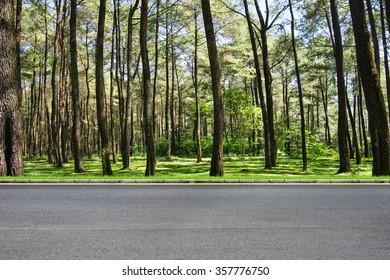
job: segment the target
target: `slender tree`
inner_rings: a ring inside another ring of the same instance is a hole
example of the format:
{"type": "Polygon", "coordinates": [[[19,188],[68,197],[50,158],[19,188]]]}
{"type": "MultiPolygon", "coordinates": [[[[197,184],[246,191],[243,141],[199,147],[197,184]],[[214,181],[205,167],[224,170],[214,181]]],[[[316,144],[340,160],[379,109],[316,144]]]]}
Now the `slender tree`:
{"type": "Polygon", "coordinates": [[[202,161],[202,155],[201,132],[201,118],[199,102],[199,96],[198,73],[198,19],[198,14],[197,9],[198,8],[194,7],[194,33],[195,31],[194,38],[194,62],[193,72],[194,70],[193,77],[194,88],[195,100],[196,115],[195,118],[195,129],[196,143],[197,159],[197,163],[203,162],[202,161]]]}
{"type": "Polygon", "coordinates": [[[146,165],[145,176],[154,176],[156,171],[156,148],[155,144],[154,121],[153,94],[151,84],[151,78],[149,62],[147,43],[147,34],[148,6],[148,0],[142,0],[141,5],[141,14],[140,37],[140,42],[142,58],[143,74],[143,106],[144,104],[143,112],[144,120],[143,118],[144,125],[146,148],[147,160],[146,165]]]}
{"type": "Polygon", "coordinates": [[[379,74],[376,68],[375,59],[367,24],[366,13],[363,0],[349,0],[350,10],[352,19],[355,42],[356,46],[357,62],[367,106],[369,126],[373,158],[373,176],[377,176],[390,175],[390,146],[389,129],[385,103],[381,88],[379,74]]]}
{"type": "Polygon", "coordinates": [[[0,80],[0,176],[18,176],[23,175],[22,146],[21,132],[22,126],[20,113],[19,90],[19,82],[18,78],[16,29],[15,14],[12,0],[4,0],[0,2],[0,67],[1,71],[0,80]]]}
{"type": "Polygon", "coordinates": [[[101,147],[102,165],[103,175],[113,175],[111,167],[110,156],[109,142],[107,124],[107,114],[106,110],[104,76],[103,70],[104,66],[104,48],[103,50],[104,40],[105,19],[106,13],[106,0],[100,0],[99,14],[97,35],[96,44],[96,67],[95,71],[96,83],[96,106],[98,122],[99,133],[101,142],[101,147]]]}
{"type": "Polygon", "coordinates": [[[73,124],[72,134],[74,166],[74,171],[77,173],[84,171],[82,159],[82,146],[81,123],[81,111],[80,104],[79,81],[78,69],[77,48],[77,0],[71,0],[70,32],[70,42],[71,64],[71,74],[70,72],[72,89],[71,93],[72,97],[73,124]]]}
{"type": "Polygon", "coordinates": [[[293,1],[289,0],[289,4],[291,17],[291,28],[292,42],[292,46],[294,58],[296,76],[297,80],[299,100],[300,111],[301,125],[301,139],[302,163],[303,171],[307,171],[307,154],[306,145],[305,118],[304,111],[303,96],[303,92],[301,83],[300,72],[297,53],[295,34],[295,21],[293,9],[292,2],[293,1]]]}
{"type": "Polygon", "coordinates": [[[212,83],[214,114],[214,123],[213,146],[212,158],[211,161],[210,176],[223,176],[223,141],[224,119],[223,103],[222,99],[221,82],[221,75],[219,65],[219,61],[213,24],[210,4],[210,0],[201,0],[203,15],[208,51],[212,83]]]}
{"type": "Polygon", "coordinates": [[[123,168],[126,169],[130,168],[131,131],[132,102],[133,80],[132,73],[133,51],[133,19],[135,11],[138,9],[139,1],[140,0],[136,0],[134,4],[130,9],[128,16],[128,22],[127,45],[127,54],[126,52],[127,60],[127,85],[126,90],[127,94],[126,98],[125,115],[125,135],[123,147],[124,147],[122,157],[123,164],[123,168]]]}
{"type": "Polygon", "coordinates": [[[248,0],[244,0],[245,13],[249,31],[252,48],[253,55],[256,73],[256,85],[259,92],[260,101],[262,112],[263,128],[265,143],[265,148],[264,146],[265,154],[265,169],[272,169],[272,164],[270,144],[270,138],[268,118],[266,105],[263,91],[262,87],[262,79],[260,69],[260,64],[258,56],[256,41],[255,35],[252,24],[247,1],[248,0]]]}
{"type": "Polygon", "coordinates": [[[338,14],[338,10],[336,0],[330,0],[331,13],[332,17],[332,21],[334,37],[334,41],[333,50],[336,63],[337,80],[338,94],[338,135],[339,157],[339,168],[338,173],[345,173],[350,171],[350,163],[348,154],[347,143],[348,124],[347,111],[346,113],[347,105],[346,107],[347,95],[345,85],[344,72],[344,68],[343,47],[338,14]]]}

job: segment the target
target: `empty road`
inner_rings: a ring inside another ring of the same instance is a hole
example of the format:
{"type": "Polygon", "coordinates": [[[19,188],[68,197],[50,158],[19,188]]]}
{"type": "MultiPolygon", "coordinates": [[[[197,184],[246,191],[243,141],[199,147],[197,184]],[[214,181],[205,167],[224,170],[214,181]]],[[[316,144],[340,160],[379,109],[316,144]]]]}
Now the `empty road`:
{"type": "Polygon", "coordinates": [[[16,185],[0,185],[0,259],[289,259],[390,259],[390,185],[384,185],[257,185],[219,185],[130,185],[52,185],[38,186],[16,185]]]}

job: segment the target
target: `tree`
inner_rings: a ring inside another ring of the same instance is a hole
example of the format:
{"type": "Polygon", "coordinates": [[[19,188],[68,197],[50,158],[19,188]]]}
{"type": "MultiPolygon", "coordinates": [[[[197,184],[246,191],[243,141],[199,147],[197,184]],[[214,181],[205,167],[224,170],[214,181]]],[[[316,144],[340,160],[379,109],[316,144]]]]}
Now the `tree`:
{"type": "Polygon", "coordinates": [[[299,100],[301,124],[301,143],[302,159],[303,171],[307,171],[307,156],[306,144],[305,121],[304,109],[303,98],[303,94],[301,82],[299,65],[298,60],[296,44],[295,33],[295,20],[293,11],[292,2],[293,1],[289,0],[289,4],[291,17],[291,26],[292,44],[293,52],[294,56],[295,70],[297,80],[299,100]]]}
{"type": "Polygon", "coordinates": [[[148,6],[148,0],[142,0],[141,5],[141,9],[140,42],[142,58],[143,74],[143,115],[146,150],[147,158],[146,165],[145,176],[154,176],[156,171],[156,155],[155,138],[154,121],[153,94],[151,86],[151,78],[149,62],[147,43],[147,34],[148,6]]]}
{"type": "Polygon", "coordinates": [[[339,168],[338,173],[345,173],[350,171],[350,165],[347,146],[348,122],[347,113],[346,111],[347,107],[346,100],[347,102],[347,97],[345,85],[344,72],[344,67],[343,48],[342,39],[341,35],[339,22],[338,11],[336,0],[330,0],[333,30],[334,32],[334,43],[333,47],[336,64],[337,77],[338,99],[338,135],[339,157],[339,161],[340,165],[339,168]]]}
{"type": "Polygon", "coordinates": [[[356,56],[360,77],[361,75],[362,84],[367,106],[369,127],[371,138],[371,142],[373,158],[373,176],[379,176],[390,175],[390,146],[389,129],[386,109],[381,87],[379,74],[376,68],[375,59],[367,23],[366,14],[363,0],[349,0],[350,9],[356,47],[356,56]]]}
{"type": "Polygon", "coordinates": [[[262,111],[262,115],[264,130],[265,148],[265,169],[272,169],[272,160],[270,144],[270,140],[269,125],[268,120],[267,109],[264,97],[261,74],[260,69],[260,64],[258,56],[256,41],[250,16],[249,11],[247,0],[244,0],[244,4],[247,23],[251,42],[256,74],[257,90],[259,91],[260,101],[262,111]]]}
{"type": "Polygon", "coordinates": [[[98,27],[96,43],[96,67],[95,71],[96,83],[96,106],[97,112],[98,126],[101,143],[101,147],[102,165],[103,175],[113,175],[111,167],[110,156],[109,142],[107,126],[107,117],[105,95],[104,75],[103,71],[104,67],[104,48],[103,50],[104,40],[105,19],[106,13],[106,0],[100,0],[98,27]]]}
{"type": "Polygon", "coordinates": [[[210,171],[210,176],[223,176],[223,141],[224,117],[221,84],[221,75],[219,65],[219,61],[213,24],[210,4],[210,0],[202,0],[201,2],[206,36],[210,67],[212,83],[214,114],[214,125],[213,148],[210,171]]]}
{"type": "Polygon", "coordinates": [[[74,169],[76,173],[82,172],[84,171],[82,159],[81,134],[81,111],[80,104],[79,81],[78,69],[77,48],[77,0],[71,0],[70,32],[70,42],[71,64],[71,79],[72,89],[71,93],[72,97],[73,122],[72,137],[73,147],[74,169]]]}
{"type": "Polygon", "coordinates": [[[131,137],[131,122],[132,100],[133,80],[132,73],[133,51],[133,17],[135,12],[138,8],[139,0],[137,0],[134,4],[130,9],[128,16],[128,22],[127,45],[127,85],[126,89],[127,95],[126,99],[125,116],[125,133],[122,158],[123,162],[123,168],[125,169],[130,168],[130,151],[131,145],[130,141],[131,137]]]}
{"type": "Polygon", "coordinates": [[[201,116],[199,102],[199,95],[198,72],[198,18],[198,12],[196,7],[194,7],[194,44],[194,54],[193,79],[195,99],[195,131],[196,143],[197,159],[197,163],[202,162],[202,155],[201,132],[201,116]]]}
{"type": "Polygon", "coordinates": [[[16,32],[14,8],[12,0],[5,0],[0,2],[0,67],[1,71],[0,84],[0,176],[18,176],[23,175],[22,147],[21,130],[21,123],[19,95],[19,85],[17,69],[16,32]]]}

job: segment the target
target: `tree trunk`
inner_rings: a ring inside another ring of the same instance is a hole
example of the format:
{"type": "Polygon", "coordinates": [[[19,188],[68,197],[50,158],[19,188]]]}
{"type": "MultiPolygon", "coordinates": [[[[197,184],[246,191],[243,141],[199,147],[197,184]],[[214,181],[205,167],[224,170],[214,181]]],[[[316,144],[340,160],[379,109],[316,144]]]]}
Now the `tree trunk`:
{"type": "MultiPolygon", "coordinates": [[[[117,157],[116,146],[116,137],[115,120],[116,116],[115,112],[114,95],[114,73],[115,51],[116,53],[115,46],[115,42],[116,16],[116,12],[114,12],[114,13],[111,37],[111,45],[110,68],[110,98],[109,96],[110,101],[109,105],[110,111],[110,127],[111,141],[112,159],[113,163],[116,163],[118,159],[117,157]]],[[[114,0],[114,4],[115,2],[117,0],[114,0]]]]}
{"type": "Polygon", "coordinates": [[[299,66],[298,61],[296,45],[295,36],[295,22],[292,4],[292,0],[289,0],[290,11],[291,17],[291,27],[292,41],[292,45],[294,57],[295,69],[297,80],[299,99],[300,110],[301,120],[301,143],[302,159],[303,171],[307,171],[307,157],[306,144],[305,121],[304,112],[303,95],[301,83],[299,66]]]}
{"type": "Polygon", "coordinates": [[[154,125],[154,130],[156,134],[156,99],[157,91],[158,71],[159,52],[158,48],[159,44],[158,45],[159,39],[159,30],[160,10],[160,0],[157,0],[156,7],[157,12],[156,10],[155,29],[156,27],[155,36],[155,54],[154,69],[153,90],[153,105],[154,125]]]}
{"type": "Polygon", "coordinates": [[[49,107],[49,101],[47,97],[46,87],[47,83],[47,74],[48,52],[48,48],[49,50],[48,41],[48,33],[47,12],[47,1],[45,0],[45,43],[44,64],[44,68],[43,89],[43,99],[45,103],[46,127],[47,125],[48,146],[47,151],[48,157],[48,161],[49,163],[53,163],[52,154],[52,149],[53,145],[52,136],[51,115],[51,113],[49,107]]]}
{"type": "Polygon", "coordinates": [[[266,10],[267,16],[265,21],[263,17],[257,0],[255,0],[255,4],[261,27],[260,31],[263,66],[264,76],[264,82],[266,94],[266,100],[268,124],[269,134],[269,138],[271,162],[272,167],[276,167],[277,149],[275,134],[274,119],[274,108],[272,92],[272,78],[270,69],[269,64],[269,56],[267,34],[267,30],[269,29],[268,22],[269,12],[268,5],[266,5],[267,11],[266,10]]]}
{"type": "Polygon", "coordinates": [[[88,42],[89,38],[88,36],[89,30],[89,25],[87,22],[86,31],[85,46],[86,56],[85,75],[85,79],[87,91],[85,110],[85,113],[87,125],[87,133],[86,142],[87,148],[86,148],[88,155],[88,159],[91,160],[92,158],[92,153],[93,149],[92,144],[93,140],[92,129],[92,125],[90,121],[89,111],[90,97],[91,96],[89,74],[90,65],[89,54],[89,46],[88,42]]]}
{"type": "Polygon", "coordinates": [[[380,0],[380,16],[381,20],[382,40],[383,44],[384,60],[385,71],[386,85],[386,89],[387,95],[389,123],[390,123],[390,74],[389,65],[388,54],[387,43],[386,32],[384,14],[383,0],[380,0]]]}
{"type": "Polygon", "coordinates": [[[53,55],[52,70],[51,82],[52,94],[52,112],[51,116],[52,134],[53,148],[53,152],[55,156],[55,164],[59,167],[63,166],[63,162],[61,148],[61,127],[59,123],[59,118],[58,93],[56,75],[57,71],[58,55],[58,48],[60,36],[60,32],[61,14],[60,15],[61,7],[61,0],[56,0],[56,12],[57,16],[56,21],[54,45],[53,55]]]}
{"type": "Polygon", "coordinates": [[[153,98],[153,94],[151,86],[151,79],[149,61],[147,45],[147,32],[148,0],[142,0],[141,5],[141,15],[140,38],[140,43],[142,56],[143,74],[143,102],[144,106],[143,110],[144,122],[145,139],[147,159],[146,165],[145,176],[154,176],[156,172],[156,151],[155,142],[154,123],[154,119],[153,98]]]}
{"type": "Polygon", "coordinates": [[[376,68],[373,51],[367,25],[366,15],[363,0],[349,0],[356,46],[357,62],[361,78],[366,101],[367,108],[373,158],[373,168],[372,172],[373,176],[383,176],[390,175],[390,144],[388,120],[386,111],[384,98],[381,90],[379,74],[376,68]]]}
{"type": "Polygon", "coordinates": [[[138,9],[139,0],[137,0],[134,4],[130,9],[128,17],[128,23],[127,46],[127,89],[126,87],[127,94],[126,98],[125,119],[125,129],[124,150],[122,155],[123,161],[123,169],[130,169],[130,160],[131,138],[132,138],[131,134],[132,120],[131,122],[132,116],[132,91],[133,81],[132,72],[133,50],[133,33],[132,22],[135,11],[138,9]]]}
{"type": "Polygon", "coordinates": [[[371,36],[373,43],[374,49],[374,53],[376,68],[380,76],[380,53],[378,39],[376,28],[375,20],[372,7],[371,0],[366,0],[367,9],[369,20],[370,28],[371,32],[371,36]]]}
{"type": "Polygon", "coordinates": [[[256,73],[256,81],[257,81],[256,85],[259,92],[261,108],[262,114],[264,134],[265,148],[264,146],[265,152],[265,169],[271,169],[272,167],[270,144],[269,126],[268,119],[267,110],[264,98],[262,87],[262,81],[260,69],[260,63],[258,57],[256,42],[249,11],[247,0],[244,0],[245,13],[248,26],[252,48],[255,67],[256,73]]]}
{"type": "Polygon", "coordinates": [[[171,87],[171,91],[170,106],[170,110],[171,130],[171,153],[172,155],[176,155],[176,134],[175,113],[175,100],[174,96],[175,90],[175,59],[174,44],[173,35],[171,35],[171,87]]]}
{"type": "Polygon", "coordinates": [[[16,31],[14,10],[13,1],[9,0],[2,0],[0,3],[0,65],[1,72],[0,87],[0,176],[19,176],[23,175],[22,144],[22,125],[20,111],[21,113],[19,98],[20,87],[19,89],[16,43],[16,31]]]}
{"type": "Polygon", "coordinates": [[[99,133],[101,141],[102,159],[102,167],[103,175],[113,175],[111,167],[110,156],[109,142],[107,126],[107,114],[105,102],[105,96],[104,73],[103,74],[104,66],[104,30],[105,26],[106,4],[106,0],[100,0],[99,14],[97,35],[96,44],[96,106],[98,122],[99,133]]]}
{"type": "Polygon", "coordinates": [[[223,176],[223,141],[224,119],[223,105],[221,87],[221,76],[217,49],[213,24],[209,0],[201,0],[205,30],[209,57],[212,85],[214,109],[214,123],[213,144],[213,148],[210,171],[210,176],[223,176]]]}
{"type": "Polygon", "coordinates": [[[337,79],[338,97],[338,135],[339,157],[339,168],[338,173],[345,173],[350,171],[350,163],[348,153],[347,143],[348,123],[346,108],[347,95],[345,85],[344,70],[343,47],[338,14],[338,10],[336,0],[330,0],[331,12],[333,29],[334,33],[334,45],[333,47],[336,64],[337,79]]]}
{"type": "Polygon", "coordinates": [[[197,163],[203,162],[202,161],[202,156],[201,133],[201,118],[199,102],[198,77],[198,18],[197,9],[195,5],[194,10],[194,23],[195,27],[194,50],[194,75],[193,79],[194,83],[195,103],[196,111],[195,121],[196,143],[197,159],[197,163]]]}
{"type": "Polygon", "coordinates": [[[70,42],[71,64],[71,83],[72,89],[71,93],[72,97],[73,124],[72,134],[74,166],[74,171],[77,173],[84,171],[82,159],[82,146],[81,123],[81,111],[80,104],[79,81],[78,69],[77,48],[77,0],[71,0],[71,6],[70,29],[70,42]]]}
{"type": "Polygon", "coordinates": [[[166,20],[165,25],[166,23],[165,30],[166,28],[165,49],[165,58],[166,86],[166,90],[165,95],[166,93],[165,106],[165,128],[166,150],[166,159],[169,160],[171,159],[171,141],[170,137],[169,120],[169,102],[170,98],[169,97],[170,93],[169,76],[169,31],[168,26],[169,28],[168,19],[168,11],[166,11],[166,20]]]}

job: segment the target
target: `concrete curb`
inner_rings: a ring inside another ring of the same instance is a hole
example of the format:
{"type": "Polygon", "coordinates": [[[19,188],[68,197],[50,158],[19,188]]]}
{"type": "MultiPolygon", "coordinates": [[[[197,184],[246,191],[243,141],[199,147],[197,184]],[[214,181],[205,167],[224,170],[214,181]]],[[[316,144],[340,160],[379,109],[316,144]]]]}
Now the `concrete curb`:
{"type": "Polygon", "coordinates": [[[117,183],[126,184],[195,184],[197,183],[202,184],[208,183],[217,184],[267,184],[271,183],[280,184],[316,184],[314,183],[323,184],[339,184],[343,183],[358,184],[368,184],[372,183],[379,184],[390,184],[390,179],[353,179],[355,180],[348,179],[344,180],[340,179],[298,179],[294,180],[284,179],[275,179],[253,180],[244,180],[222,179],[221,180],[215,179],[165,179],[149,179],[151,180],[143,179],[101,179],[97,180],[85,179],[73,179],[67,180],[53,179],[55,180],[47,179],[11,179],[9,180],[0,180],[0,184],[11,184],[15,183],[22,184],[63,184],[69,183],[88,184],[119,184],[117,183]]]}

